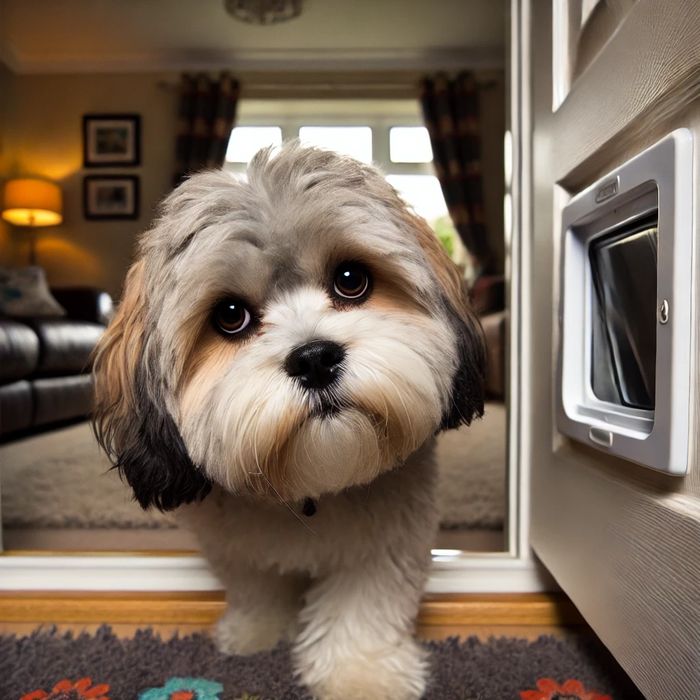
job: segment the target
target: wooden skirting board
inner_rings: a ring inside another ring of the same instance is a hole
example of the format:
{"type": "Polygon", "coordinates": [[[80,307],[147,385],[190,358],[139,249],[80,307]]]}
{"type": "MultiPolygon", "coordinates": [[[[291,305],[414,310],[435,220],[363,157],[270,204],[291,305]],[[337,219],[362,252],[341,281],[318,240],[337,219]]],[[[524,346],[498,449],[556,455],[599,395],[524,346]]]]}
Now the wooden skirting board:
{"type": "MultiPolygon", "coordinates": [[[[38,626],[55,624],[62,630],[94,630],[101,624],[110,624],[117,633],[130,634],[137,628],[152,627],[166,636],[177,631],[184,632],[207,631],[223,613],[225,605],[223,592],[185,592],[163,593],[111,592],[53,592],[0,592],[0,633],[27,633],[38,626]]],[[[418,620],[418,635],[428,638],[440,638],[454,634],[486,636],[493,634],[511,634],[528,637],[583,623],[579,614],[567,598],[559,594],[531,594],[453,595],[428,595],[422,602],[418,620]]]]}

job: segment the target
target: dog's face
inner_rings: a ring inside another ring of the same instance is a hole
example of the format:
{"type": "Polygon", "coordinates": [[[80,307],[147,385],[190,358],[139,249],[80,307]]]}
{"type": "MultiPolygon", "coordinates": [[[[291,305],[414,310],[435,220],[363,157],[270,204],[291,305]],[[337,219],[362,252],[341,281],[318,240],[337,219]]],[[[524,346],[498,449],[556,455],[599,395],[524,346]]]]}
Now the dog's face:
{"type": "Polygon", "coordinates": [[[99,346],[95,362],[97,435],[133,488],[139,503],[169,509],[204,496],[213,481],[233,492],[245,491],[290,501],[317,496],[367,482],[404,460],[438,430],[466,424],[483,410],[483,346],[480,328],[464,297],[458,273],[425,222],[411,213],[377,170],[336,154],[289,144],[276,154],[264,150],[251,162],[246,183],[218,171],[193,176],[167,197],[155,226],[143,235],[118,313],[99,346]]]}

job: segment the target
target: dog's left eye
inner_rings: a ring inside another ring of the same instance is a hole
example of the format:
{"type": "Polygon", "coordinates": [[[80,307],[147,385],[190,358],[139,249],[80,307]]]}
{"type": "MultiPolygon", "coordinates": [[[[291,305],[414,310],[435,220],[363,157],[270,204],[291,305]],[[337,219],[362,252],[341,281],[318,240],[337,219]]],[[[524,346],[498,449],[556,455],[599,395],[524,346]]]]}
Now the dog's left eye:
{"type": "Polygon", "coordinates": [[[369,291],[370,283],[370,275],[367,269],[361,264],[352,262],[346,262],[338,266],[335,270],[333,292],[342,299],[353,301],[361,301],[366,297],[369,291]]]}
{"type": "Polygon", "coordinates": [[[251,313],[242,301],[236,299],[226,299],[221,301],[215,306],[212,319],[214,324],[218,330],[228,335],[234,335],[239,333],[246,329],[250,324],[251,320],[251,313]]]}

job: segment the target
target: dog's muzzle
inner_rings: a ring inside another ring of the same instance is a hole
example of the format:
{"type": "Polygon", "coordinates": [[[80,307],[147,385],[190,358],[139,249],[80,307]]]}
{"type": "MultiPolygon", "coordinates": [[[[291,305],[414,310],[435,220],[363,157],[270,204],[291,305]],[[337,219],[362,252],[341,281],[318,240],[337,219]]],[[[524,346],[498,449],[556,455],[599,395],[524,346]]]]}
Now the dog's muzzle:
{"type": "Polygon", "coordinates": [[[342,363],[346,355],[344,348],[335,342],[326,340],[315,340],[292,350],[286,358],[284,366],[285,370],[290,377],[295,377],[305,389],[323,390],[329,387],[336,381],[342,370],[342,363]]]}

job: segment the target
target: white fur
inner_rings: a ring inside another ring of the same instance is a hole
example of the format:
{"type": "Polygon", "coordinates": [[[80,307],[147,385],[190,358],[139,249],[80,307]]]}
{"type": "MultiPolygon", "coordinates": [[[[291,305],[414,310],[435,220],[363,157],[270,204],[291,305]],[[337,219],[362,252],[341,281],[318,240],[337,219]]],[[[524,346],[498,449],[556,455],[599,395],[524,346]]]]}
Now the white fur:
{"type": "MultiPolygon", "coordinates": [[[[203,551],[226,588],[229,607],[216,632],[220,647],[230,653],[247,653],[273,646],[281,637],[292,640],[296,672],[319,700],[418,700],[428,677],[427,660],[411,636],[439,518],[434,501],[433,436],[453,407],[453,382],[465,358],[456,323],[470,323],[457,284],[446,283],[449,260],[407,211],[398,196],[375,169],[332,154],[291,144],[274,156],[265,151],[252,160],[246,184],[219,172],[193,176],[165,201],[159,221],[142,237],[130,300],[139,323],[134,331],[123,315],[97,360],[98,389],[105,392],[97,424],[111,453],[148,454],[171,419],[189,458],[215,486],[203,501],[180,507],[178,517],[198,535],[203,551]],[[317,412],[319,395],[305,390],[284,368],[290,351],[315,339],[339,343],[346,353],[338,380],[327,392],[339,410],[321,417],[317,412]],[[212,307],[223,297],[243,298],[256,313],[256,332],[240,340],[220,337],[211,326],[212,307]],[[360,260],[374,273],[374,290],[365,303],[349,306],[333,298],[332,277],[339,262],[360,260]],[[156,434],[141,452],[138,439],[145,426],[131,427],[137,399],[140,421],[149,421],[147,405],[158,406],[156,434]],[[317,498],[317,513],[311,518],[302,514],[303,501],[317,498]],[[135,361],[139,361],[139,391],[128,385],[135,361]],[[111,353],[123,360],[115,366],[111,353]]],[[[151,484],[174,484],[152,467],[151,484]]],[[[133,458],[126,476],[142,487],[133,458]]]]}
{"type": "Polygon", "coordinates": [[[192,378],[182,397],[179,428],[194,462],[205,465],[208,475],[233,492],[266,476],[263,464],[279,440],[279,423],[288,421],[294,429],[289,437],[285,484],[271,484],[287,499],[313,498],[356,484],[367,483],[418,448],[433,433],[440,420],[449,386],[444,383],[451,363],[452,336],[443,325],[427,317],[419,321],[412,315],[396,313],[379,316],[361,309],[338,312],[330,308],[328,297],[319,290],[302,289],[285,295],[268,308],[263,318],[266,329],[263,337],[238,353],[215,374],[206,366],[192,378]],[[339,342],[347,349],[346,368],[334,393],[352,406],[331,418],[307,418],[313,400],[284,369],[284,359],[293,348],[318,338],[339,342]],[[373,423],[374,416],[381,420],[381,435],[373,423]],[[424,325],[419,334],[416,324],[424,325]]]}
{"type": "Polygon", "coordinates": [[[292,641],[296,672],[317,698],[324,700],[417,700],[424,692],[428,671],[425,655],[412,638],[413,627],[430,561],[430,551],[439,518],[433,497],[435,475],[431,441],[398,469],[379,476],[371,485],[351,488],[339,494],[324,496],[318,501],[316,514],[310,519],[301,514],[299,504],[264,503],[251,497],[239,496],[218,489],[200,504],[181,507],[177,516],[198,535],[204,553],[227,588],[228,611],[216,630],[220,647],[230,653],[247,653],[268,648],[284,637],[292,641]]]}

